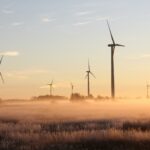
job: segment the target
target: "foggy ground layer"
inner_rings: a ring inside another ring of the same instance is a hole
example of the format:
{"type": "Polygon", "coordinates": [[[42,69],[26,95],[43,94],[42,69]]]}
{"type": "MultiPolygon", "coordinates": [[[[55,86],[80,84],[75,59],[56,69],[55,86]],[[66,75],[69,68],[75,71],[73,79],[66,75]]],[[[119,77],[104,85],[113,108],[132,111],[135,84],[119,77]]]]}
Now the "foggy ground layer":
{"type": "Polygon", "coordinates": [[[29,122],[36,121],[59,121],[57,122],[72,120],[72,121],[76,120],[80,120],[109,119],[145,119],[150,118],[150,100],[144,99],[122,99],[124,100],[120,100],[110,101],[112,100],[98,101],[89,100],[82,102],[70,102],[69,100],[63,101],[59,100],[49,101],[26,101],[0,102],[0,119],[13,119],[21,121],[31,121],[29,122]]]}
{"type": "Polygon", "coordinates": [[[15,101],[11,102],[9,101],[5,101],[0,103],[0,150],[69,150],[77,150],[75,149],[82,150],[95,150],[99,149],[104,150],[130,150],[139,149],[150,150],[150,100],[142,99],[135,100],[131,99],[124,99],[113,101],[109,100],[101,101],[96,101],[90,100],[82,102],[70,102],[69,100],[63,101],[15,101]]]}

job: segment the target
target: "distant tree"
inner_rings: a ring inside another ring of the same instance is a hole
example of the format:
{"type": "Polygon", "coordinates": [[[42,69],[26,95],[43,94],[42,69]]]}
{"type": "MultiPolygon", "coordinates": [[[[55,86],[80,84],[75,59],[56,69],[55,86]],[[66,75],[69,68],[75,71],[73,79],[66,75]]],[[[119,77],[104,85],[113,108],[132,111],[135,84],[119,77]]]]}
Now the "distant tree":
{"type": "Polygon", "coordinates": [[[85,98],[85,96],[83,96],[78,93],[75,93],[71,95],[70,100],[84,100],[85,98]]]}
{"type": "Polygon", "coordinates": [[[37,97],[32,97],[31,101],[32,100],[66,100],[67,98],[67,97],[56,95],[41,95],[37,97]]]}
{"type": "Polygon", "coordinates": [[[93,99],[95,97],[91,94],[86,98],[89,99],[93,99]]]}
{"type": "Polygon", "coordinates": [[[107,96],[102,96],[98,95],[96,99],[97,100],[107,100],[111,98],[107,96]]]}

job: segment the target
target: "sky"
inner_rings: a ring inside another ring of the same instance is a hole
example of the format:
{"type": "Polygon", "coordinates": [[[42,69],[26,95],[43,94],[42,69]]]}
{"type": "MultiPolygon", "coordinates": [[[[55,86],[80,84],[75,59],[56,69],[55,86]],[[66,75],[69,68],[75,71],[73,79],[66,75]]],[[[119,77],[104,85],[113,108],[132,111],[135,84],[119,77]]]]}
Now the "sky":
{"type": "Polygon", "coordinates": [[[150,47],[149,43],[150,29],[150,8],[149,10],[150,0],[0,0],[0,55],[5,55],[0,68],[5,80],[5,84],[0,83],[0,97],[5,98],[28,98],[35,96],[49,94],[49,89],[47,84],[54,80],[54,87],[53,94],[69,96],[71,92],[71,88],[70,83],[72,82],[75,87],[75,92],[79,92],[83,95],[87,95],[87,81],[85,77],[87,69],[88,58],[90,60],[91,68],[97,79],[91,78],[91,93],[96,96],[101,95],[110,96],[110,48],[107,46],[111,41],[106,22],[108,18],[116,42],[125,45],[125,48],[120,47],[116,48],[115,55],[115,71],[116,95],[124,97],[129,96],[131,97],[146,96],[146,82],[150,81],[150,47]]]}

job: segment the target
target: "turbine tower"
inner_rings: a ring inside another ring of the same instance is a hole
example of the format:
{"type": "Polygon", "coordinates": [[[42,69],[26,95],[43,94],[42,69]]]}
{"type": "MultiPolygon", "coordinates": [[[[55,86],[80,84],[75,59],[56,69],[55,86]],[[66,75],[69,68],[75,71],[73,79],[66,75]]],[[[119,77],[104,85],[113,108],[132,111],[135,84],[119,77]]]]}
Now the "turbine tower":
{"type": "Polygon", "coordinates": [[[52,96],[52,92],[53,84],[53,79],[50,84],[48,84],[50,88],[50,96],[52,96]]]}
{"type": "Polygon", "coordinates": [[[149,90],[150,86],[147,82],[146,88],[147,86],[147,98],[149,98],[149,90]]]}
{"type": "Polygon", "coordinates": [[[88,59],[88,70],[86,71],[87,75],[86,73],[87,83],[87,95],[89,98],[91,94],[90,93],[90,75],[91,75],[95,78],[96,78],[94,74],[92,73],[90,69],[90,64],[88,59]]]}
{"type": "Polygon", "coordinates": [[[71,95],[75,94],[74,93],[74,86],[71,82],[71,95]]]}
{"type": "MultiPolygon", "coordinates": [[[[0,71],[0,75],[3,85],[4,83],[4,79],[2,73],[0,71]]],[[[4,56],[2,56],[0,60],[0,66],[2,62],[4,56]]]]}
{"type": "Polygon", "coordinates": [[[114,56],[115,48],[118,47],[126,47],[123,45],[115,43],[115,41],[110,28],[109,22],[107,20],[107,23],[110,34],[112,42],[112,44],[108,44],[108,47],[112,48],[111,49],[111,96],[114,100],[115,96],[115,82],[114,67],[114,56]]]}

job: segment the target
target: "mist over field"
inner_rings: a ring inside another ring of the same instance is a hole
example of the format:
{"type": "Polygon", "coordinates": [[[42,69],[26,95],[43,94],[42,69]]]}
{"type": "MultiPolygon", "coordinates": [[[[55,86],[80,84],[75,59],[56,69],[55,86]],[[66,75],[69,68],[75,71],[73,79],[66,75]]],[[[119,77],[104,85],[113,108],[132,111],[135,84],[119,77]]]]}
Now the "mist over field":
{"type": "Polygon", "coordinates": [[[73,102],[68,100],[64,100],[38,101],[2,101],[0,104],[0,119],[14,119],[22,122],[27,121],[33,122],[44,121],[52,122],[67,121],[91,120],[100,119],[123,119],[132,120],[137,119],[141,120],[142,119],[146,119],[150,117],[150,101],[147,99],[123,99],[119,100],[113,100],[115,101],[108,100],[104,100],[98,101],[90,100],[73,102]]]}
{"type": "Polygon", "coordinates": [[[127,150],[142,149],[149,150],[150,146],[149,144],[150,140],[150,119],[149,121],[150,113],[150,107],[148,99],[122,99],[118,100],[89,100],[81,101],[59,100],[28,100],[20,101],[16,100],[10,101],[0,101],[0,149],[3,150],[23,150],[57,150],[55,149],[62,150],[77,150],[75,149],[83,150],[87,149],[92,150],[94,149],[109,150],[113,149],[118,150],[127,150]]]}

